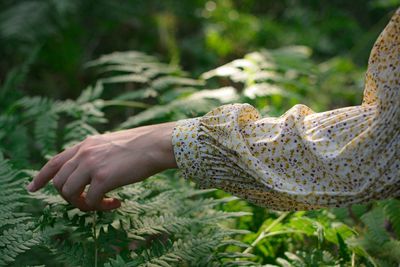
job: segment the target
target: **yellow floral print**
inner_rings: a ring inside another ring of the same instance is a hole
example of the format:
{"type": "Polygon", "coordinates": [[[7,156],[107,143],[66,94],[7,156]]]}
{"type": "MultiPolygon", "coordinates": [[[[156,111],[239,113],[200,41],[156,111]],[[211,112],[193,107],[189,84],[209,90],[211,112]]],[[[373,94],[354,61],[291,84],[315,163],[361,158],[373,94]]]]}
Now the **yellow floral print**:
{"type": "Polygon", "coordinates": [[[194,181],[202,188],[219,188],[260,206],[281,210],[305,210],[326,207],[337,207],[400,195],[400,9],[398,9],[375,43],[370,56],[362,105],[342,108],[318,113],[303,105],[296,105],[280,117],[269,117],[261,118],[256,109],[248,104],[232,104],[219,107],[201,117],[178,121],[173,133],[172,142],[177,163],[186,178],[194,181]]]}

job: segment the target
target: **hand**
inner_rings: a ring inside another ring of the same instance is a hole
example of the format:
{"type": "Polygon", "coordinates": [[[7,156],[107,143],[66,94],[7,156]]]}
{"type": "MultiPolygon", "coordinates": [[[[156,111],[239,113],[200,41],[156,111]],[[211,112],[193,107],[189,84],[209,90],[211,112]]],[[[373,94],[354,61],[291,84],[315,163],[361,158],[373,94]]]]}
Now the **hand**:
{"type": "Polygon", "coordinates": [[[80,143],[53,157],[40,171],[27,188],[31,193],[43,187],[51,180],[63,198],[76,207],[83,211],[98,210],[110,210],[120,207],[121,202],[117,199],[104,197],[106,193],[121,186],[141,181],[154,174],[169,168],[176,168],[171,138],[175,123],[164,123],[94,136],[90,136],[80,143]],[[87,192],[84,190],[89,185],[87,192]]]}

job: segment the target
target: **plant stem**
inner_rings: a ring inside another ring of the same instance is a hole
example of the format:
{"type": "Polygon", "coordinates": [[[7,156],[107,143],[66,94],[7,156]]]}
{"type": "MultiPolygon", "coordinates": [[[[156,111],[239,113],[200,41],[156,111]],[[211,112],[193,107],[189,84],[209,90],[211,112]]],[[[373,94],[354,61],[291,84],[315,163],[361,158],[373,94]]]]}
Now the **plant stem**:
{"type": "MultiPolygon", "coordinates": [[[[289,213],[290,212],[284,212],[265,229],[260,234],[252,243],[250,247],[246,248],[243,252],[244,253],[249,253],[261,240],[267,236],[273,235],[271,234],[273,233],[268,234],[269,231],[286,217],[289,213]]],[[[284,233],[289,231],[281,231],[279,233],[281,234],[284,233]]]]}
{"type": "Polygon", "coordinates": [[[148,108],[152,106],[141,102],[134,101],[118,100],[107,100],[109,101],[104,101],[103,104],[104,107],[109,106],[123,106],[135,108],[148,108]]]}
{"type": "Polygon", "coordinates": [[[93,213],[93,235],[94,241],[95,259],[94,266],[97,267],[98,265],[98,241],[96,231],[96,226],[97,214],[95,210],[93,213]]]}

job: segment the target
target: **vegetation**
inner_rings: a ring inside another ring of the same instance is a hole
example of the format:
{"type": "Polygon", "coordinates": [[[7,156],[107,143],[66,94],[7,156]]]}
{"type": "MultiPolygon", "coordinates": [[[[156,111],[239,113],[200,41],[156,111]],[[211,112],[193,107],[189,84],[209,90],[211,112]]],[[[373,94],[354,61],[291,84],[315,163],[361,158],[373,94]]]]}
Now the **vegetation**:
{"type": "Polygon", "coordinates": [[[115,190],[111,194],[123,200],[122,208],[112,212],[83,213],[66,203],[50,185],[38,193],[27,194],[25,186],[38,169],[54,154],[92,134],[203,115],[213,108],[226,103],[245,102],[252,104],[265,116],[277,116],[299,102],[319,111],[361,103],[365,66],[372,43],[399,2],[383,0],[335,3],[302,1],[235,1],[231,0],[209,1],[21,1],[17,3],[8,0],[0,2],[0,53],[4,59],[0,64],[0,164],[0,266],[399,266],[400,259],[400,200],[393,199],[345,208],[302,212],[279,212],[255,206],[219,190],[198,190],[193,182],[183,180],[176,171],[168,171],[138,183],[115,190]]]}

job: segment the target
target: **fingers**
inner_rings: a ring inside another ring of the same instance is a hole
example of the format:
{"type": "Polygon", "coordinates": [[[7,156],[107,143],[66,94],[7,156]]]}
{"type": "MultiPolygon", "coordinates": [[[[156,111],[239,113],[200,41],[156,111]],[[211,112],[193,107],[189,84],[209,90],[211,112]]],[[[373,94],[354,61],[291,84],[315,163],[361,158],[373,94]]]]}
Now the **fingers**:
{"type": "Polygon", "coordinates": [[[64,170],[64,166],[56,176],[53,181],[53,183],[59,192],[63,197],[67,201],[75,206],[79,208],[84,208],[79,200],[79,198],[84,190],[86,185],[90,183],[90,177],[87,168],[82,168],[82,164],[74,169],[72,173],[67,171],[60,173],[64,170]]]}
{"type": "Polygon", "coordinates": [[[106,189],[101,188],[100,184],[95,184],[95,180],[91,179],[90,172],[86,167],[81,164],[74,168],[73,163],[75,159],[71,159],[59,171],[53,181],[57,189],[66,201],[83,211],[90,211],[94,210],[105,211],[111,210],[120,207],[120,201],[115,199],[108,198],[104,198],[104,193],[106,189]],[[98,195],[100,200],[94,200],[97,202],[88,202],[91,204],[88,204],[87,195],[84,191],[86,186],[91,183],[90,189],[98,195]]]}
{"type": "Polygon", "coordinates": [[[120,207],[121,206],[121,202],[117,199],[113,198],[105,198],[104,194],[105,194],[103,187],[94,180],[93,179],[90,185],[86,195],[85,196],[86,205],[88,205],[91,209],[96,210],[101,210],[105,211],[115,209],[120,207]]]}
{"type": "Polygon", "coordinates": [[[67,180],[75,171],[78,167],[78,160],[73,158],[65,163],[53,178],[53,184],[60,194],[62,194],[62,190],[67,180]]]}
{"type": "Polygon", "coordinates": [[[63,197],[67,201],[83,211],[96,210],[101,210],[105,211],[120,207],[121,203],[119,200],[112,198],[106,198],[105,193],[112,190],[105,184],[110,181],[110,175],[104,172],[107,169],[98,167],[105,160],[99,160],[98,152],[93,148],[96,140],[92,139],[87,139],[84,144],[80,143],[66,150],[52,158],[40,171],[33,180],[27,187],[29,191],[34,192],[45,186],[49,181],[53,179],[53,183],[55,187],[63,197]],[[85,187],[90,184],[87,194],[85,192],[85,187]]]}
{"type": "Polygon", "coordinates": [[[99,204],[103,198],[105,193],[106,193],[100,184],[93,180],[87,192],[86,199],[86,203],[91,207],[96,208],[99,204]]]}
{"type": "Polygon", "coordinates": [[[93,210],[106,211],[120,207],[120,201],[109,198],[104,198],[104,193],[108,190],[103,187],[101,183],[96,182],[97,180],[91,178],[90,172],[88,168],[81,164],[77,166],[77,161],[73,158],[64,165],[56,175],[53,182],[59,192],[65,200],[82,211],[89,211],[93,210]],[[86,185],[91,184],[89,191],[94,193],[96,199],[91,201],[87,201],[87,194],[84,192],[86,185]]]}
{"type": "Polygon", "coordinates": [[[96,208],[94,207],[89,206],[86,202],[86,195],[87,195],[84,191],[83,193],[74,199],[72,204],[76,207],[80,209],[82,211],[95,211],[93,210],[102,211],[107,211],[118,208],[121,206],[121,202],[119,200],[112,198],[104,198],[96,208]]]}
{"type": "Polygon", "coordinates": [[[79,144],[70,148],[55,156],[49,161],[44,166],[33,180],[27,187],[30,192],[34,192],[43,187],[48,183],[64,164],[66,162],[72,158],[75,155],[79,148],[79,144]]]}
{"type": "Polygon", "coordinates": [[[82,194],[77,201],[78,201],[81,208],[79,209],[82,211],[91,211],[95,210],[100,211],[108,211],[119,208],[121,204],[120,200],[114,198],[110,198],[102,197],[102,198],[98,204],[94,207],[95,206],[89,206],[87,203],[87,193],[82,193],[82,194]]]}
{"type": "Polygon", "coordinates": [[[99,203],[98,202],[95,206],[89,205],[88,206],[87,199],[87,193],[83,192],[80,196],[75,199],[73,205],[78,208],[82,211],[96,211],[94,210],[101,211],[108,211],[119,208],[121,204],[120,200],[114,198],[110,198],[102,197],[99,203]]]}

